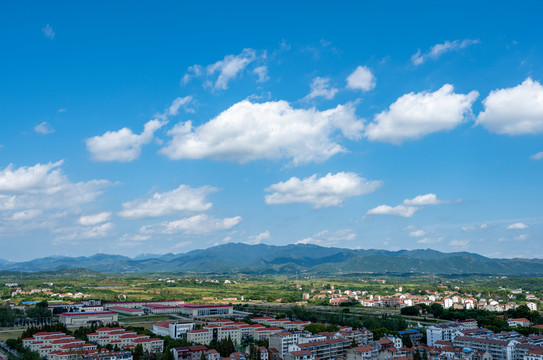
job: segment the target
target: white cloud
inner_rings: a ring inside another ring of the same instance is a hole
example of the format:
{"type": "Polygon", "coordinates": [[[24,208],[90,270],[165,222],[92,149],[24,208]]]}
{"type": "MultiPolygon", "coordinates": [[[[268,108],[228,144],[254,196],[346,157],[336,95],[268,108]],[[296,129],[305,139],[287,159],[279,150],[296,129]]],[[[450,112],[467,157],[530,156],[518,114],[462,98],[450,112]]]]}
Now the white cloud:
{"type": "Polygon", "coordinates": [[[543,134],[543,86],[537,81],[528,78],[521,84],[512,88],[498,89],[493,91],[483,100],[484,110],[477,116],[477,124],[484,126],[489,131],[500,134],[516,135],[531,134],[543,134]]]}
{"type": "Polygon", "coordinates": [[[444,239],[443,237],[433,238],[429,237],[425,237],[417,241],[417,243],[422,244],[433,244],[442,242],[444,239]]]}
{"type": "Polygon", "coordinates": [[[53,241],[53,245],[59,245],[68,241],[76,240],[92,239],[103,238],[107,237],[110,233],[114,226],[112,223],[105,223],[99,225],[77,229],[58,229],[57,232],[68,232],[68,234],[59,236],[53,241]]]}
{"type": "Polygon", "coordinates": [[[350,139],[359,139],[364,126],[363,121],[356,117],[353,104],[339,105],[335,108],[324,111],[313,109],[294,109],[285,101],[255,103],[245,100],[232,106],[208,122],[193,128],[191,121],[180,123],[167,133],[173,137],[167,146],[161,149],[162,153],[172,159],[195,159],[210,158],[216,160],[226,160],[244,163],[260,159],[273,159],[290,158],[294,165],[325,160],[334,155],[347,151],[330,138],[338,132],[350,139]]]}
{"type": "Polygon", "coordinates": [[[5,169],[0,170],[0,210],[50,209],[54,208],[69,208],[93,201],[97,196],[101,194],[104,188],[112,184],[107,180],[93,180],[86,182],[72,183],[62,172],[60,168],[63,163],[63,160],[53,163],[39,164],[29,167],[14,168],[13,164],[8,165],[5,169]]]}
{"type": "Polygon", "coordinates": [[[250,236],[246,242],[245,243],[250,245],[254,245],[259,244],[264,240],[271,238],[271,236],[269,230],[266,230],[266,231],[259,234],[255,236],[250,236]]]}
{"type": "Polygon", "coordinates": [[[426,232],[423,230],[418,230],[410,232],[410,236],[413,237],[421,237],[426,235],[426,232]]]}
{"type": "Polygon", "coordinates": [[[405,199],[402,205],[398,205],[393,207],[388,205],[381,205],[375,208],[369,210],[366,214],[369,215],[392,215],[406,217],[412,217],[415,213],[417,211],[424,206],[431,205],[435,205],[445,203],[445,201],[439,200],[435,194],[429,193],[430,194],[420,195],[412,199],[405,199]]]}
{"type": "Polygon", "coordinates": [[[367,211],[366,215],[392,215],[404,217],[412,217],[419,208],[413,206],[409,206],[399,205],[392,207],[388,205],[381,205],[367,211]]]}
{"type": "Polygon", "coordinates": [[[42,28],[42,31],[45,36],[46,37],[50,39],[54,39],[55,35],[55,33],[50,24],[47,24],[46,26],[42,28]]]}
{"type": "Polygon", "coordinates": [[[232,228],[241,222],[242,218],[239,216],[221,219],[216,219],[206,214],[201,214],[173,221],[152,225],[144,226],[140,229],[140,233],[145,234],[150,234],[154,233],[159,234],[175,234],[180,233],[187,234],[200,235],[230,229],[232,228]]]}
{"type": "Polygon", "coordinates": [[[411,60],[414,65],[421,65],[429,59],[435,60],[445,53],[453,51],[462,49],[474,44],[478,44],[480,42],[477,40],[466,39],[464,40],[444,41],[446,42],[432,46],[426,53],[422,54],[420,48],[411,58],[411,60]]]}
{"type": "Polygon", "coordinates": [[[120,239],[121,242],[140,242],[149,240],[151,237],[150,235],[136,234],[134,235],[124,234],[120,239]]]}
{"type": "Polygon", "coordinates": [[[452,85],[446,84],[434,93],[429,92],[413,93],[406,94],[397,99],[388,109],[376,115],[373,122],[367,125],[365,135],[371,140],[389,142],[395,144],[400,144],[404,141],[418,139],[428,134],[452,129],[463,122],[466,116],[471,114],[471,106],[478,96],[478,91],[473,91],[468,94],[456,94],[452,85]]]}
{"type": "Polygon", "coordinates": [[[53,127],[48,123],[46,122],[42,122],[34,127],[34,131],[41,134],[49,134],[54,132],[55,131],[53,127]]]}
{"type": "Polygon", "coordinates": [[[366,91],[372,90],[376,85],[376,78],[368,67],[364,66],[358,66],[346,79],[347,83],[346,87],[350,89],[366,91]]]}
{"type": "Polygon", "coordinates": [[[483,230],[487,228],[488,226],[489,225],[484,223],[477,226],[473,225],[463,226],[461,227],[462,231],[466,232],[478,230],[483,230]]]}
{"type": "Polygon", "coordinates": [[[154,119],[148,122],[144,125],[144,131],[140,134],[134,134],[131,129],[125,127],[117,131],[109,131],[102,135],[89,138],[86,141],[87,149],[91,154],[93,159],[99,161],[112,161],[129,162],[138,158],[141,152],[143,145],[150,143],[154,137],[154,133],[163,126],[166,122],[154,119]]]}
{"type": "Polygon", "coordinates": [[[171,215],[181,211],[188,211],[192,212],[209,210],[212,206],[212,203],[206,201],[206,196],[211,193],[219,190],[209,186],[204,186],[197,188],[193,188],[187,185],[180,185],[179,187],[168,192],[154,194],[150,197],[123,203],[122,205],[124,209],[119,214],[120,217],[133,219],[158,217],[171,215]]]}
{"type": "Polygon", "coordinates": [[[508,230],[519,230],[528,228],[529,227],[525,224],[521,222],[517,222],[517,223],[512,224],[508,226],[507,227],[508,230]]]}
{"type": "Polygon", "coordinates": [[[422,206],[427,205],[435,205],[444,203],[444,201],[437,199],[436,195],[432,193],[428,193],[428,194],[416,196],[416,197],[412,199],[408,199],[404,200],[403,204],[406,205],[422,206]]]}
{"type": "Polygon", "coordinates": [[[310,244],[322,246],[333,246],[345,241],[351,241],[356,239],[357,234],[350,229],[345,229],[343,230],[339,230],[335,232],[331,233],[327,230],[325,230],[311,236],[298,241],[294,244],[310,244]]]}
{"type": "Polygon", "coordinates": [[[260,83],[268,81],[270,79],[268,75],[268,70],[267,66],[266,66],[262,65],[264,66],[259,66],[254,69],[253,72],[254,73],[258,76],[258,78],[257,82],[261,82],[260,83]]]}
{"type": "Polygon", "coordinates": [[[197,64],[194,65],[189,67],[187,71],[184,75],[181,81],[185,86],[192,78],[201,76],[203,72],[202,67],[202,66],[201,66],[197,64]]]}
{"type": "Polygon", "coordinates": [[[265,196],[265,203],[271,205],[279,204],[302,203],[312,204],[314,208],[338,206],[347,198],[373,192],[382,185],[382,181],[369,181],[351,172],[340,172],[336,174],[329,173],[325,176],[320,178],[315,174],[307,178],[301,180],[297,177],[293,177],[286,181],[271,185],[264,191],[272,193],[265,196]]]}
{"type": "Polygon", "coordinates": [[[304,98],[309,99],[313,99],[317,97],[323,97],[326,99],[330,100],[334,98],[338,91],[338,89],[330,86],[330,79],[321,77],[315,77],[310,85],[310,93],[304,98]]]}
{"type": "Polygon", "coordinates": [[[43,213],[42,210],[36,209],[30,209],[26,210],[20,211],[14,213],[11,217],[10,219],[13,220],[28,220],[33,219],[37,217],[43,213]]]}
{"type": "Polygon", "coordinates": [[[465,248],[469,246],[470,242],[469,240],[456,240],[456,239],[449,242],[449,244],[450,246],[460,248],[465,248]]]}
{"type": "Polygon", "coordinates": [[[539,160],[543,159],[543,152],[539,152],[535,154],[533,154],[530,158],[533,160],[539,160]]]}
{"type": "Polygon", "coordinates": [[[527,234],[522,234],[517,236],[513,239],[516,241],[524,241],[528,239],[529,237],[529,235],[527,234]]]}
{"type": "Polygon", "coordinates": [[[96,225],[110,220],[111,214],[110,212],[104,212],[96,214],[83,216],[82,215],[79,219],[79,224],[87,226],[90,225],[96,225]]]}
{"type": "Polygon", "coordinates": [[[214,90],[219,90],[217,89],[226,90],[228,87],[228,82],[236,77],[241,72],[252,62],[256,59],[256,52],[252,49],[244,49],[240,55],[228,55],[222,60],[211,65],[207,66],[207,74],[210,75],[218,74],[217,78],[212,86],[214,90]]]}
{"type": "Polygon", "coordinates": [[[170,106],[167,111],[167,115],[171,116],[175,116],[178,115],[180,108],[183,107],[186,112],[194,112],[194,110],[188,106],[192,101],[193,100],[192,96],[186,96],[184,97],[179,97],[175,99],[174,100],[170,106]]]}

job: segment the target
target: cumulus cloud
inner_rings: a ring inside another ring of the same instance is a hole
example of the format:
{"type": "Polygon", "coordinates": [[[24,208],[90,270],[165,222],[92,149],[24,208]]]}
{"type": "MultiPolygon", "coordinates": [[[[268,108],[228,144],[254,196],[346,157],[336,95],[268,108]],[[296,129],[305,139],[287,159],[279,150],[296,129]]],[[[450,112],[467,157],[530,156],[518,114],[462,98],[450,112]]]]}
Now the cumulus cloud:
{"type": "Polygon", "coordinates": [[[435,205],[444,203],[444,201],[437,199],[436,195],[432,193],[427,193],[429,194],[419,195],[412,199],[408,199],[404,200],[403,204],[406,205],[424,206],[425,205],[435,205]]]}
{"type": "Polygon", "coordinates": [[[395,144],[400,144],[407,140],[419,139],[426,135],[440,131],[451,130],[463,122],[466,116],[471,114],[471,106],[479,95],[477,91],[473,91],[467,94],[456,94],[452,85],[446,84],[438,90],[434,92],[408,93],[398,98],[388,109],[376,115],[373,122],[367,125],[365,134],[370,140],[387,142],[395,144]]]}
{"type": "Polygon", "coordinates": [[[345,229],[343,230],[339,230],[335,232],[330,232],[327,230],[325,230],[313,235],[298,241],[294,244],[310,244],[322,246],[333,246],[345,241],[351,241],[356,239],[357,234],[350,229],[345,229]]]}
{"type": "Polygon", "coordinates": [[[63,173],[60,167],[64,164],[62,160],[54,163],[40,164],[15,168],[13,164],[8,165],[5,169],[0,170],[0,211],[5,210],[15,211],[29,209],[36,209],[69,208],[93,201],[101,194],[106,187],[111,186],[110,182],[106,180],[93,180],[86,182],[72,183],[63,173]]]}
{"type": "Polygon", "coordinates": [[[122,204],[124,210],[118,213],[120,217],[133,219],[159,217],[171,215],[181,211],[188,211],[192,212],[209,210],[212,206],[212,203],[206,201],[206,196],[213,192],[219,191],[218,189],[210,186],[204,186],[197,188],[193,188],[187,185],[180,185],[179,187],[168,192],[160,193],[156,193],[147,198],[126,202],[122,204]]]}
{"type": "Polygon", "coordinates": [[[50,25],[51,24],[48,24],[42,28],[42,31],[45,37],[50,39],[54,39],[55,35],[55,33],[53,29],[50,25]]]}
{"type": "Polygon", "coordinates": [[[368,67],[364,66],[358,66],[346,79],[347,83],[346,88],[356,90],[369,91],[376,87],[376,78],[368,67]]]}
{"type": "Polygon", "coordinates": [[[141,152],[143,145],[150,143],[154,137],[154,133],[163,126],[166,122],[155,119],[148,122],[144,125],[144,131],[140,134],[134,134],[131,129],[125,127],[117,131],[109,131],[102,135],[89,138],[86,141],[87,149],[91,154],[92,158],[97,161],[110,161],[129,162],[138,158],[141,152]]]}
{"type": "Polygon", "coordinates": [[[321,77],[315,77],[310,85],[310,93],[304,98],[309,99],[313,99],[317,97],[323,97],[326,99],[330,100],[334,98],[338,91],[338,89],[330,86],[330,79],[321,77]]]}
{"type": "Polygon", "coordinates": [[[221,219],[216,219],[206,214],[200,214],[194,216],[173,221],[163,222],[159,224],[144,226],[140,229],[140,233],[145,234],[153,233],[158,234],[168,234],[168,235],[181,233],[184,234],[200,235],[230,229],[232,228],[241,222],[242,218],[239,216],[221,219]]]}
{"type": "Polygon", "coordinates": [[[535,154],[533,154],[530,158],[533,160],[539,160],[543,159],[543,152],[539,152],[535,154]]]}
{"type": "Polygon", "coordinates": [[[529,78],[516,87],[494,90],[483,100],[484,110],[477,116],[477,124],[481,125],[493,133],[513,135],[536,134],[543,134],[543,86],[537,81],[529,78]]]}
{"type": "Polygon", "coordinates": [[[236,161],[242,163],[262,159],[273,159],[290,158],[294,165],[311,162],[323,161],[336,154],[347,151],[331,138],[339,132],[349,139],[359,139],[364,126],[363,121],[356,116],[354,106],[350,104],[339,105],[335,108],[324,111],[313,109],[294,109],[285,101],[255,103],[245,100],[232,106],[213,119],[194,128],[191,121],[178,124],[168,133],[172,138],[168,145],[160,151],[171,159],[197,159],[210,158],[216,160],[236,161]]]}
{"type": "Polygon", "coordinates": [[[439,204],[446,203],[445,201],[439,200],[435,194],[429,193],[430,194],[419,195],[414,198],[410,199],[405,199],[401,205],[393,206],[385,205],[381,205],[375,208],[369,210],[366,214],[369,215],[392,215],[410,218],[421,208],[428,205],[435,205],[439,204]]]}
{"type": "Polygon", "coordinates": [[[347,198],[373,192],[382,185],[382,181],[369,181],[351,172],[340,172],[336,174],[329,173],[323,177],[319,177],[315,174],[307,178],[301,179],[293,177],[286,181],[271,185],[264,191],[272,193],[265,196],[265,203],[271,205],[297,203],[305,203],[312,204],[314,208],[321,208],[341,205],[343,201],[347,198]]]}
{"type": "Polygon", "coordinates": [[[508,230],[520,230],[528,228],[529,227],[525,224],[521,222],[517,222],[517,223],[512,224],[508,226],[507,227],[508,230]]]}
{"type": "Polygon", "coordinates": [[[412,217],[419,208],[412,206],[398,205],[393,207],[388,205],[381,205],[367,211],[366,215],[392,215],[404,217],[408,218],[412,217]]]}
{"type": "Polygon", "coordinates": [[[50,134],[54,132],[55,131],[53,127],[48,123],[46,122],[42,122],[34,127],[34,131],[41,134],[50,134]]]}
{"type": "Polygon", "coordinates": [[[246,244],[253,245],[259,244],[264,240],[271,238],[271,236],[269,230],[267,230],[255,236],[250,236],[247,241],[245,241],[246,244]]]}
{"type": "Polygon", "coordinates": [[[422,54],[420,48],[411,58],[412,63],[417,66],[422,64],[429,59],[435,60],[445,53],[457,50],[463,49],[471,45],[478,44],[479,42],[478,40],[467,39],[463,40],[446,41],[443,43],[437,44],[431,47],[426,53],[422,54]]]}
{"type": "Polygon", "coordinates": [[[110,220],[111,214],[110,212],[104,212],[96,214],[81,216],[79,219],[79,224],[87,226],[90,225],[96,225],[110,220]]]}

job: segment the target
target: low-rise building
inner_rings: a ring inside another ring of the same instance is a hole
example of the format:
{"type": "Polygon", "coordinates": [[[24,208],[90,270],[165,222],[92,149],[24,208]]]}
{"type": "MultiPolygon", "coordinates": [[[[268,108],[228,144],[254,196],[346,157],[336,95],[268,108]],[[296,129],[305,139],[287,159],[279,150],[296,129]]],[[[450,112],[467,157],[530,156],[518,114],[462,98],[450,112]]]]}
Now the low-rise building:
{"type": "Polygon", "coordinates": [[[60,323],[69,326],[85,326],[96,323],[107,324],[113,323],[118,321],[118,314],[115,312],[105,311],[103,312],[88,312],[84,313],[80,312],[74,313],[64,313],[60,314],[59,319],[60,323]]]}
{"type": "Polygon", "coordinates": [[[181,338],[186,337],[187,332],[194,330],[196,324],[192,323],[180,323],[176,321],[161,321],[153,325],[153,333],[160,336],[169,336],[174,339],[178,339],[181,338]]]}

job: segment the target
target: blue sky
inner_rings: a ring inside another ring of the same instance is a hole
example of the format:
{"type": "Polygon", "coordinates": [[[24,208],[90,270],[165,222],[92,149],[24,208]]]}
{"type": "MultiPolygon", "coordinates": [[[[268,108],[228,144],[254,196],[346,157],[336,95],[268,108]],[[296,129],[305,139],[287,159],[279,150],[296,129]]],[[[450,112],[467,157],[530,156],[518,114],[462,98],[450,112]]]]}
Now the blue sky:
{"type": "Polygon", "coordinates": [[[280,244],[303,243],[352,248],[414,249],[431,248],[443,251],[470,251],[493,257],[543,257],[540,245],[543,233],[543,85],[543,42],[539,20],[543,5],[535,0],[512,5],[504,2],[354,2],[185,2],[165,1],[151,4],[140,2],[23,2],[2,3],[0,10],[0,246],[0,259],[21,260],[50,255],[89,255],[98,252],[125,254],[181,252],[232,242],[280,244]]]}

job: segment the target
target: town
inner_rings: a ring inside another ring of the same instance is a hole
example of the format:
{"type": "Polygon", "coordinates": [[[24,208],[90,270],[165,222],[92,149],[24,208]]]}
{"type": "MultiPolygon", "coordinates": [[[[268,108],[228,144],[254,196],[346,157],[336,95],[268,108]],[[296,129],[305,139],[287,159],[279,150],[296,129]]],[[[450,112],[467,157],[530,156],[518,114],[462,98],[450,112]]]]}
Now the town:
{"type": "MultiPolygon", "coordinates": [[[[290,303],[279,297],[270,302],[257,299],[245,299],[245,295],[222,297],[222,303],[217,303],[217,296],[202,296],[199,302],[186,302],[182,300],[129,300],[120,295],[121,301],[104,301],[77,294],[77,298],[66,296],[61,300],[49,289],[36,288],[28,290],[16,283],[5,283],[5,287],[13,290],[0,308],[3,325],[24,329],[19,337],[6,339],[0,352],[5,359],[92,360],[137,360],[152,359],[195,360],[326,360],[453,359],[486,360],[543,360],[543,322],[537,310],[540,301],[538,292],[500,287],[496,289],[497,297],[469,293],[455,285],[439,285],[433,290],[420,288],[415,295],[400,286],[390,287],[385,280],[372,281],[381,287],[365,290],[349,290],[344,286],[322,283],[318,288],[294,281],[286,287],[298,295],[290,303]],[[447,313],[465,316],[483,314],[478,318],[449,319],[443,315],[447,313]],[[369,311],[365,317],[373,322],[356,321],[358,312],[369,311]],[[342,316],[326,315],[323,309],[342,316]],[[20,301],[30,296],[35,301],[20,301]],[[6,313],[11,313],[11,325],[8,320],[6,313]],[[68,301],[79,298],[80,302],[68,301]]],[[[196,280],[191,283],[218,286],[242,286],[243,280],[196,280]]],[[[187,280],[160,278],[159,282],[178,285],[187,280]]]]}

